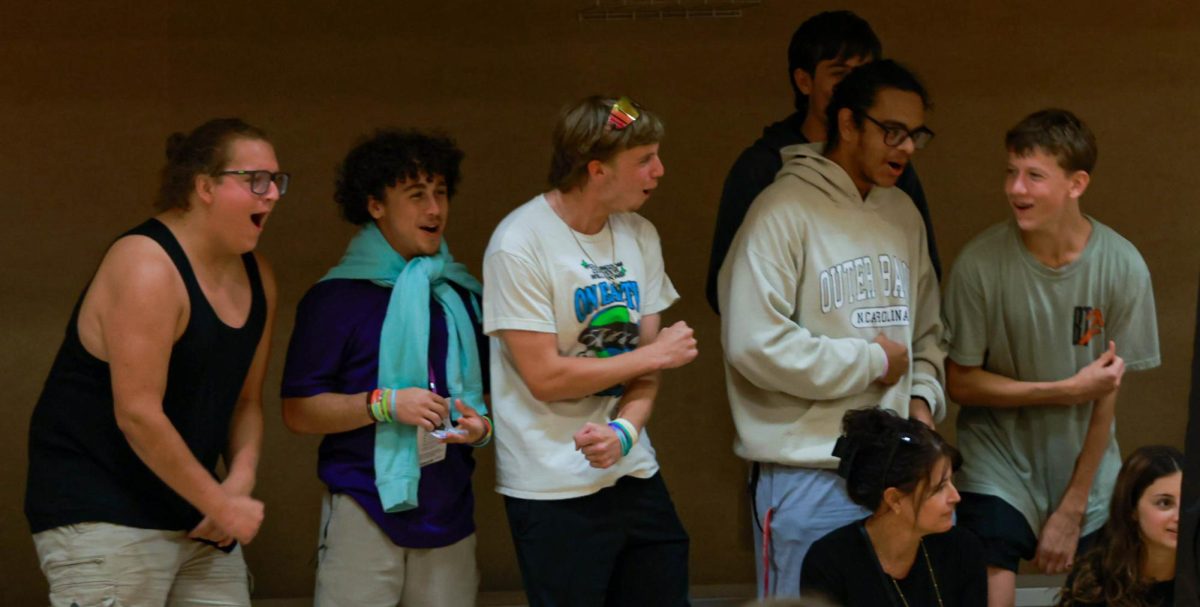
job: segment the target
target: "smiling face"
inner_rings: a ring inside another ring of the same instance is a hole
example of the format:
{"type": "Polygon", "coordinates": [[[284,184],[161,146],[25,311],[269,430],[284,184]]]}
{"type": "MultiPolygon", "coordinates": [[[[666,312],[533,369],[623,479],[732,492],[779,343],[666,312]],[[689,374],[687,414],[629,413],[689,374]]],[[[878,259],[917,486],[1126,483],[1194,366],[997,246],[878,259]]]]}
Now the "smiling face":
{"type": "Polygon", "coordinates": [[[1024,154],[1009,153],[1005,182],[1005,193],[1019,228],[1024,232],[1041,232],[1052,231],[1078,217],[1080,213],[1078,202],[1089,182],[1089,174],[1084,171],[1068,172],[1061,167],[1057,158],[1036,147],[1024,154]]]}
{"type": "Polygon", "coordinates": [[[618,153],[606,162],[592,161],[590,181],[595,184],[606,209],[609,213],[630,212],[637,211],[648,199],[653,191],[658,185],[658,181],[666,172],[658,153],[659,143],[654,143],[630,148],[618,153]]]}
{"type": "MultiPolygon", "coordinates": [[[[853,111],[847,107],[839,111],[839,135],[842,139],[830,154],[830,158],[843,167],[854,182],[861,194],[865,197],[873,187],[893,187],[904,170],[915,151],[915,143],[907,136],[898,146],[890,146],[885,143],[885,130],[873,121],[863,118],[861,126],[855,124],[853,111]]],[[[875,121],[889,127],[901,127],[911,132],[924,127],[925,115],[924,105],[919,94],[892,88],[882,88],[876,95],[875,102],[865,113],[875,121]]]]}
{"type": "Polygon", "coordinates": [[[1168,551],[1173,554],[1177,547],[1182,472],[1176,472],[1159,478],[1148,486],[1139,498],[1135,517],[1139,527],[1139,534],[1148,551],[1168,551]]]}
{"type": "Polygon", "coordinates": [[[416,179],[406,178],[385,190],[384,200],[380,201],[373,197],[368,199],[368,211],[389,244],[405,259],[438,253],[449,214],[449,198],[445,179],[440,175],[428,176],[422,172],[416,179]]]}
{"type": "MultiPolygon", "coordinates": [[[[196,178],[196,190],[200,201],[206,205],[212,222],[216,223],[215,231],[231,250],[240,254],[253,250],[256,246],[269,216],[280,196],[278,187],[272,182],[264,195],[255,194],[251,191],[249,175],[224,175],[216,177],[201,175],[196,178]]],[[[229,143],[229,161],[223,170],[246,171],[266,170],[274,173],[280,171],[272,145],[264,140],[237,138],[229,143]]]]}

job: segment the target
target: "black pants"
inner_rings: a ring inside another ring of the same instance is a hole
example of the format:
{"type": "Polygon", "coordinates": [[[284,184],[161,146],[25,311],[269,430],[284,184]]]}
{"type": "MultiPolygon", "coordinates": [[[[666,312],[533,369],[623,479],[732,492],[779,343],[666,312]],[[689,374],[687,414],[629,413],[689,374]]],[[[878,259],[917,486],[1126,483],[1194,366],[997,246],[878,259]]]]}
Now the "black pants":
{"type": "Polygon", "coordinates": [[[660,473],[649,479],[623,477],[613,486],[584,497],[559,500],[531,500],[506,497],[505,504],[527,597],[532,607],[635,606],[674,607],[687,605],[689,539],[676,513],[660,473]]]}

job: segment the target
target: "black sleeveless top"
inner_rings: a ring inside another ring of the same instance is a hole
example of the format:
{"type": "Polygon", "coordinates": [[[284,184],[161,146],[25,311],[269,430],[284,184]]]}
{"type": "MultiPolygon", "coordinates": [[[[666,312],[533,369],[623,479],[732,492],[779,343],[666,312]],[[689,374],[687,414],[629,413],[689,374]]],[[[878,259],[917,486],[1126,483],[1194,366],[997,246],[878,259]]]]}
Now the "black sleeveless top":
{"type": "MultiPolygon", "coordinates": [[[[29,443],[29,460],[25,512],[34,533],[64,525],[83,522],[103,522],[148,529],[189,530],[201,521],[200,513],[165,484],[136,455],[116,423],[109,365],[90,354],[82,345],[77,328],[83,294],[73,310],[64,338],[32,416],[29,443]]],[[[183,280],[189,297],[190,315],[187,327],[172,348],[163,403],[164,412],[196,458],[215,476],[216,463],[227,445],[230,419],[266,323],[266,301],[254,253],[242,255],[253,294],[249,317],[242,328],[231,328],[219,319],[203,293],[183,249],[166,226],[153,218],[122,235],[144,235],[156,241],[167,252],[183,280]]]]}

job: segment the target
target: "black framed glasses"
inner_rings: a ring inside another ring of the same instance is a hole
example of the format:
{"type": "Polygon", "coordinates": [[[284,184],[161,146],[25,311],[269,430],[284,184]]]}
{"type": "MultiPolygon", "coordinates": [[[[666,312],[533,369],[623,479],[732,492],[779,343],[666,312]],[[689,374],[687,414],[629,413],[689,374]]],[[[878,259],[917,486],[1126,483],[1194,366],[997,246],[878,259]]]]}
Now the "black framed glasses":
{"type": "Polygon", "coordinates": [[[263,195],[267,194],[271,183],[274,182],[277,187],[280,196],[283,196],[287,191],[290,180],[290,174],[285,172],[279,172],[277,173],[265,170],[222,170],[217,175],[230,175],[249,176],[249,181],[250,191],[254,194],[259,195],[263,195]]]}
{"type": "Polygon", "coordinates": [[[607,119],[607,125],[618,131],[622,130],[628,127],[640,117],[640,110],[638,105],[628,96],[622,96],[611,106],[609,115],[607,119]]]}
{"type": "Polygon", "coordinates": [[[882,123],[863,111],[862,116],[882,129],[884,134],[884,144],[893,147],[898,147],[907,139],[912,139],[915,149],[923,149],[935,135],[933,131],[923,126],[911,131],[902,125],[882,123]]]}

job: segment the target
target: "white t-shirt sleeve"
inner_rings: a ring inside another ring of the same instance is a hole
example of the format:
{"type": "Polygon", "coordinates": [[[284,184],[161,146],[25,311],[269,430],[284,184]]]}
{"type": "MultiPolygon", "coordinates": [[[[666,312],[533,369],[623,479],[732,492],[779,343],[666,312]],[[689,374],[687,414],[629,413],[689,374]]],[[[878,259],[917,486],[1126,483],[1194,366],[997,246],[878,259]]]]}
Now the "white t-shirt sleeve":
{"type": "Polygon", "coordinates": [[[483,263],[484,287],[483,305],[484,311],[484,332],[489,335],[502,330],[519,330],[550,333],[557,333],[552,299],[553,291],[551,281],[530,262],[521,256],[504,250],[498,250],[488,255],[483,263]]]}

